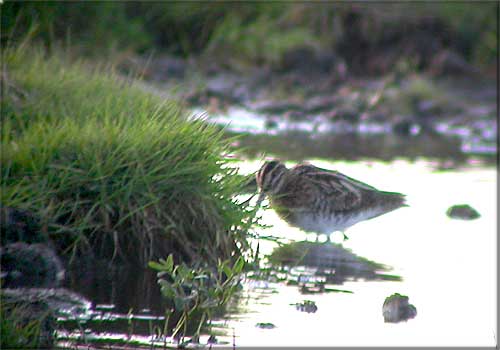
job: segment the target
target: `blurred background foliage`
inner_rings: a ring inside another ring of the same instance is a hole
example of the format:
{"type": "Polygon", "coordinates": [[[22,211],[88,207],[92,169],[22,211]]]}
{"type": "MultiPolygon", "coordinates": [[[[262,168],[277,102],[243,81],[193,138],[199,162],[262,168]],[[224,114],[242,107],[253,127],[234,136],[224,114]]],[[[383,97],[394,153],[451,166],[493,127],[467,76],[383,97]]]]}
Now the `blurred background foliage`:
{"type": "Polygon", "coordinates": [[[48,47],[58,42],[79,49],[79,53],[94,56],[110,55],[119,52],[147,53],[154,49],[185,57],[207,54],[209,58],[230,60],[255,64],[280,64],[284,54],[295,48],[310,47],[328,50],[341,57],[355,69],[369,58],[382,51],[394,51],[394,47],[413,45],[420,49],[398,49],[392,54],[409,56],[418,68],[426,65],[426,58],[437,49],[450,49],[460,54],[467,62],[482,68],[494,65],[497,53],[496,22],[498,7],[495,2],[386,3],[382,4],[338,2],[324,3],[278,2],[60,2],[53,1],[24,2],[6,1],[2,6],[2,46],[10,40],[14,42],[31,30],[34,36],[44,41],[48,47]]]}

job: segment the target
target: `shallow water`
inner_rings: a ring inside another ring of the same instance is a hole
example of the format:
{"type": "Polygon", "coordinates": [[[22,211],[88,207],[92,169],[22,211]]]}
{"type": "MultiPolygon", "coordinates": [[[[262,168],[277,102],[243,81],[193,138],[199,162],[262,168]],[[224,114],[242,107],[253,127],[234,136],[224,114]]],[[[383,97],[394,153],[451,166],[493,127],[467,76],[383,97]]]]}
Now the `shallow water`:
{"type": "MultiPolygon", "coordinates": [[[[412,162],[400,159],[389,162],[374,161],[332,162],[320,159],[307,159],[315,165],[336,170],[386,191],[395,191],[407,194],[410,206],[358,224],[345,231],[350,238],[342,245],[359,256],[393,267],[389,274],[400,275],[403,281],[381,281],[347,280],[341,285],[328,286],[348,293],[331,293],[301,294],[299,287],[282,282],[246,280],[243,289],[227,316],[216,322],[225,335],[218,335],[219,342],[241,346],[455,346],[492,346],[496,344],[496,212],[496,168],[485,167],[472,161],[458,169],[435,170],[442,165],[438,162],[422,159],[412,162]],[[385,298],[396,292],[409,296],[409,302],[418,309],[416,318],[397,324],[383,323],[382,306],[385,298]],[[468,221],[449,219],[445,211],[453,204],[470,204],[482,215],[479,219],[468,221]],[[317,311],[309,313],[298,311],[294,305],[309,299],[316,303],[317,311]],[[259,323],[272,323],[275,327],[270,329],[255,327],[259,323]]],[[[93,318],[114,317],[116,322],[87,323],[84,327],[93,330],[88,336],[106,339],[118,338],[131,340],[146,345],[150,342],[154,326],[162,327],[162,318],[154,320],[152,316],[163,316],[163,306],[154,275],[150,270],[147,274],[135,272],[73,280],[71,287],[101,306],[93,318]]],[[[283,240],[315,240],[315,235],[307,235],[281,221],[272,209],[261,210],[263,223],[273,227],[257,232],[263,236],[276,236],[283,240]]],[[[239,164],[243,173],[251,173],[258,169],[261,161],[247,161],[239,164]]],[[[260,252],[262,256],[271,252],[277,243],[267,240],[260,240],[260,252]]],[[[332,241],[341,242],[341,234],[332,234],[332,241]]]]}
{"type": "MultiPolygon", "coordinates": [[[[459,170],[435,171],[432,163],[423,160],[412,163],[402,160],[389,163],[373,162],[331,162],[312,160],[315,165],[338,170],[383,190],[398,191],[407,194],[410,207],[403,208],[375,219],[357,224],[347,231],[349,238],[343,245],[357,254],[394,267],[392,272],[404,278],[402,282],[382,281],[347,281],[340,287],[354,293],[333,293],[302,295],[297,287],[275,283],[259,289],[247,283],[245,290],[258,302],[247,302],[245,314],[233,315],[227,326],[235,331],[237,345],[244,346],[462,346],[492,346],[496,344],[496,186],[496,170],[492,168],[467,168],[459,170]],[[416,318],[397,324],[383,323],[382,305],[386,297],[397,292],[409,296],[409,302],[417,307],[416,318]],[[468,203],[480,212],[481,218],[471,221],[454,220],[446,217],[446,210],[453,204],[468,203]],[[319,309],[314,313],[298,312],[291,304],[305,299],[314,301],[319,309]],[[264,330],[254,326],[259,322],[272,322],[277,328],[264,330]],[[268,293],[274,289],[278,293],[268,293]]],[[[305,235],[280,220],[271,209],[263,212],[264,223],[273,225],[272,234],[301,241],[305,235]]],[[[270,252],[274,244],[260,242],[261,253],[270,252]]],[[[247,168],[252,169],[258,164],[250,163],[247,168]]],[[[341,235],[332,235],[339,242],[341,235]]]]}
{"type": "MultiPolygon", "coordinates": [[[[418,155],[427,157],[444,156],[462,158],[466,155],[477,155],[494,156],[497,151],[497,119],[487,117],[494,113],[495,107],[490,106],[472,108],[475,120],[468,122],[459,117],[452,119],[444,119],[424,128],[416,124],[411,126],[407,133],[401,135],[393,131],[394,125],[390,121],[380,122],[361,121],[357,124],[344,121],[332,121],[321,114],[311,115],[305,120],[291,120],[282,116],[271,119],[265,117],[261,114],[241,107],[232,106],[223,112],[208,113],[201,109],[194,109],[193,113],[216,124],[224,126],[227,131],[235,133],[246,134],[251,141],[247,143],[251,146],[259,146],[255,141],[278,136],[281,142],[286,141],[300,144],[300,148],[308,148],[324,144],[342,149],[344,155],[347,148],[340,145],[347,141],[351,146],[351,154],[360,157],[375,157],[384,159],[384,152],[380,153],[381,147],[369,149],[365,146],[375,143],[384,146],[382,150],[397,156],[413,156],[418,155]]],[[[312,156],[321,156],[323,152],[318,153],[316,149],[312,156]]]]}

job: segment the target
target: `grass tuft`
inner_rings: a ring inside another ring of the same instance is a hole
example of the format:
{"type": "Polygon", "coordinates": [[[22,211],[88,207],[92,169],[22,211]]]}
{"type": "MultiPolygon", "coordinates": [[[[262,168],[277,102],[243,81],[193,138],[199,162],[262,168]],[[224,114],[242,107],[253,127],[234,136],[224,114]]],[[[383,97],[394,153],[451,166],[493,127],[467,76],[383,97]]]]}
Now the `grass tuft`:
{"type": "Polygon", "coordinates": [[[245,232],[251,220],[248,208],[235,202],[234,197],[242,187],[242,179],[235,175],[237,171],[226,158],[231,140],[224,140],[221,130],[199,119],[191,118],[175,101],[165,101],[140,89],[132,80],[117,76],[110,69],[90,68],[81,62],[70,63],[60,54],[47,56],[43,50],[26,47],[22,49],[11,48],[5,54],[6,70],[2,73],[4,88],[2,130],[1,204],[30,210],[41,216],[49,233],[60,250],[71,257],[81,254],[144,263],[175,251],[184,262],[199,259],[216,262],[218,257],[225,259],[237,254],[246,243],[245,232]]]}

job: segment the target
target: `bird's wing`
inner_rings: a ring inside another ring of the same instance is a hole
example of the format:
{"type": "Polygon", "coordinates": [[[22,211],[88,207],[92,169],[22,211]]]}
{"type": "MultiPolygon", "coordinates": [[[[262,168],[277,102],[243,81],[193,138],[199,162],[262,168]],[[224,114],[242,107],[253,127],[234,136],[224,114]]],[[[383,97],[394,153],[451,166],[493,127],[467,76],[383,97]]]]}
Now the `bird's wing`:
{"type": "Polygon", "coordinates": [[[294,173],[307,179],[309,183],[315,186],[326,195],[330,202],[330,207],[336,210],[345,210],[354,208],[360,204],[362,199],[361,192],[362,190],[369,191],[377,191],[377,189],[360,181],[356,180],[336,171],[329,170],[316,167],[315,166],[306,164],[307,165],[299,165],[291,169],[294,173]]]}

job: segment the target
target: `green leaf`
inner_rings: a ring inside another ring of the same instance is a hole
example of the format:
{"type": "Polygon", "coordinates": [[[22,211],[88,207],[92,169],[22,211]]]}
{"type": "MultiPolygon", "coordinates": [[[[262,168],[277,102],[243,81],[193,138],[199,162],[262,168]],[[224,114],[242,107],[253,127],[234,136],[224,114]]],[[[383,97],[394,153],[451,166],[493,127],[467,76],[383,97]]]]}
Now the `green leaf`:
{"type": "Polygon", "coordinates": [[[232,268],[234,274],[239,274],[242,272],[245,262],[243,258],[243,257],[240,256],[236,261],[233,266],[233,270],[232,268]]]}
{"type": "Polygon", "coordinates": [[[153,269],[156,270],[160,271],[164,271],[165,270],[165,266],[159,263],[153,261],[149,261],[151,262],[148,262],[148,266],[153,269]]]}
{"type": "Polygon", "coordinates": [[[223,270],[227,277],[230,278],[231,278],[233,274],[233,270],[228,266],[226,265],[228,264],[224,264],[223,266],[223,270]]]}
{"type": "Polygon", "coordinates": [[[166,271],[169,271],[167,272],[172,273],[174,267],[173,254],[170,254],[167,258],[166,262],[165,263],[166,267],[166,271]]]}
{"type": "Polygon", "coordinates": [[[164,283],[161,283],[161,291],[164,296],[168,298],[172,299],[176,297],[176,292],[173,286],[169,283],[165,281],[161,281],[164,283]]]}

